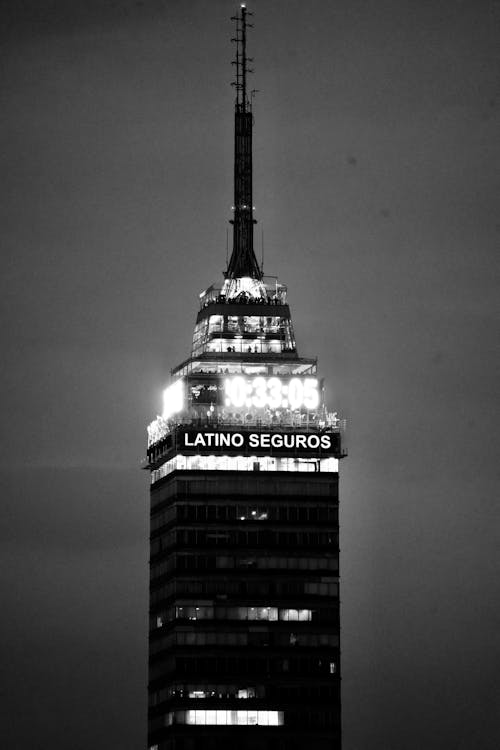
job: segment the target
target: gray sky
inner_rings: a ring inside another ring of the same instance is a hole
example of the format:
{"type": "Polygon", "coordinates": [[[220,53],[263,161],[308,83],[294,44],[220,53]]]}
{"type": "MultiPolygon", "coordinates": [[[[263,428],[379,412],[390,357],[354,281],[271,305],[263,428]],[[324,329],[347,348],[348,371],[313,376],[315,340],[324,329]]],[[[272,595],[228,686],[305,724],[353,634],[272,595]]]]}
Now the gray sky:
{"type": "MultiPolygon", "coordinates": [[[[494,566],[498,466],[495,411],[498,376],[498,212],[499,3],[487,0],[257,1],[247,4],[256,13],[248,47],[255,60],[254,194],[257,249],[265,232],[265,269],[287,283],[300,354],[318,355],[332,407],[349,418],[349,458],[341,464],[343,695],[345,750],[487,750],[498,747],[493,708],[498,679],[494,665],[498,591],[494,566]]],[[[28,748],[97,748],[132,750],[145,744],[148,491],[146,474],[138,469],[145,450],[145,425],[156,415],[169,370],[188,355],[199,291],[221,278],[232,195],[232,26],[233,2],[4,0],[1,6],[1,199],[2,415],[1,437],[3,642],[7,650],[1,677],[6,746],[28,748]]]]}

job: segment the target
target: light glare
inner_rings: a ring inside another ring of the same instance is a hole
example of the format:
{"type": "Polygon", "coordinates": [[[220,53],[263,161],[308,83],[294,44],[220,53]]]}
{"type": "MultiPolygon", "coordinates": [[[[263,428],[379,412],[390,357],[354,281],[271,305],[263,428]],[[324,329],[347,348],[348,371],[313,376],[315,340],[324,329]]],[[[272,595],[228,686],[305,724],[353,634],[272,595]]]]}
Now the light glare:
{"type": "Polygon", "coordinates": [[[165,389],[163,393],[163,410],[162,417],[166,419],[175,414],[183,410],[184,404],[184,384],[182,379],[180,379],[173,384],[165,389]]]}

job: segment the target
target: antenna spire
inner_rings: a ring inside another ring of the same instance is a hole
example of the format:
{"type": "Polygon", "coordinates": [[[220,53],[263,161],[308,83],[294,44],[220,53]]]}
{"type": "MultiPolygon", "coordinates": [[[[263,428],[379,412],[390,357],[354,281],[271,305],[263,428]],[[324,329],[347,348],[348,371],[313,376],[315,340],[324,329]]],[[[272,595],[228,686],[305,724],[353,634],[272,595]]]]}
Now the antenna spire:
{"type": "Polygon", "coordinates": [[[246,49],[247,29],[253,26],[247,22],[247,17],[253,15],[247,11],[246,6],[242,3],[239,15],[232,17],[236,25],[236,35],[231,41],[236,44],[236,54],[233,63],[236,68],[235,80],[232,85],[236,88],[235,112],[234,210],[233,225],[233,248],[225,278],[235,278],[248,277],[261,280],[262,276],[253,248],[253,226],[255,222],[253,217],[252,176],[252,134],[253,118],[251,110],[251,101],[247,93],[247,74],[254,72],[247,66],[253,59],[247,57],[246,49]]]}

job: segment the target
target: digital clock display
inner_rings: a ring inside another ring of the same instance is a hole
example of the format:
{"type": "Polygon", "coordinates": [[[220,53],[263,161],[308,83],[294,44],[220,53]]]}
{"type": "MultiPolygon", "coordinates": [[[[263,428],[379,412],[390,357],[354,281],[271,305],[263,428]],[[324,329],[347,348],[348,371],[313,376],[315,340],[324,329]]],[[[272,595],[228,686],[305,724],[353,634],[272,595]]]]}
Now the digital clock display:
{"type": "Polygon", "coordinates": [[[319,404],[318,380],[314,378],[294,378],[284,381],[277,377],[266,378],[258,377],[247,379],[241,376],[237,376],[225,379],[224,386],[226,407],[243,408],[263,408],[267,407],[271,409],[288,408],[295,410],[302,408],[313,410],[317,408],[319,404]]]}

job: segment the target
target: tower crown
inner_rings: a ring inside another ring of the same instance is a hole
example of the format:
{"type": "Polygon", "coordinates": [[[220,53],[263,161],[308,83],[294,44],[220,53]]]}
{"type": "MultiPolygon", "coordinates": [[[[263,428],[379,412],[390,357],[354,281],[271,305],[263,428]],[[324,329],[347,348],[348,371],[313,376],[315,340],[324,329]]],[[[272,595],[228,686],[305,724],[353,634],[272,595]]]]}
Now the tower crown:
{"type": "MultiPolygon", "coordinates": [[[[252,135],[253,119],[247,87],[247,76],[251,71],[246,46],[249,13],[243,4],[233,20],[236,26],[235,45],[235,78],[234,185],[233,248],[222,285],[212,285],[199,295],[200,305],[194,329],[190,356],[171,371],[173,384],[164,390],[164,412],[149,427],[149,457],[164,461],[163,442],[171,432],[189,425],[207,425],[216,429],[258,426],[262,429],[304,429],[310,431],[330,430],[338,434],[340,427],[336,414],[328,412],[324,399],[322,381],[317,377],[317,358],[298,356],[286,286],[280,283],[277,277],[265,276],[257,261],[253,246],[252,159],[252,135]],[[163,445],[159,454],[155,445],[163,445]]],[[[340,442],[335,448],[336,456],[340,456],[340,442]]]]}

